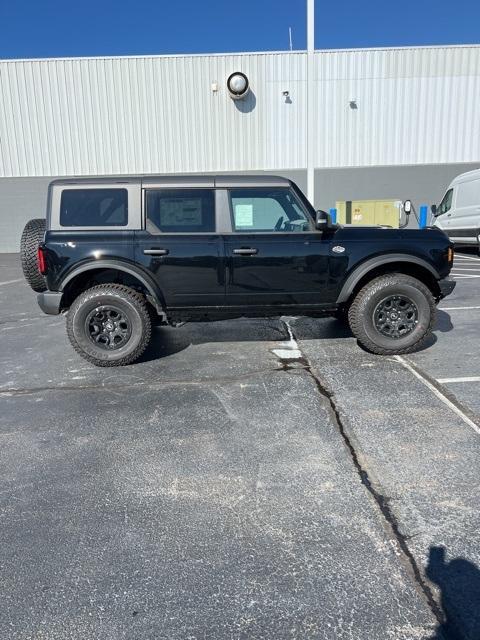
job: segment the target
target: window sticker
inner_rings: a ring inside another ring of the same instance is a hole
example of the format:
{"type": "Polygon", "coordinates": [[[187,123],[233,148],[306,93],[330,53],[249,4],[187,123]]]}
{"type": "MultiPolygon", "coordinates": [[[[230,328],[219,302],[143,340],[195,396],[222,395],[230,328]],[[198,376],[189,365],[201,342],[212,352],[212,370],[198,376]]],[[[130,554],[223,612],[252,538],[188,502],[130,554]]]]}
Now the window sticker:
{"type": "Polygon", "coordinates": [[[201,199],[165,198],[160,201],[160,222],[161,226],[189,226],[196,225],[198,226],[202,224],[202,204],[201,199]]]}
{"type": "Polygon", "coordinates": [[[235,204],[235,227],[253,227],[253,205],[249,204],[235,204]]]}

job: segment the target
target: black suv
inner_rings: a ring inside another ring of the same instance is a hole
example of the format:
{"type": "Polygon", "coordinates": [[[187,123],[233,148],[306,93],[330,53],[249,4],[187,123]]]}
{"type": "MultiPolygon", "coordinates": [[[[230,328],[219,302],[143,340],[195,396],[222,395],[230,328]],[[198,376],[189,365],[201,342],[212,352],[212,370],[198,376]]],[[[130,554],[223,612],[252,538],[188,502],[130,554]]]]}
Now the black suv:
{"type": "Polygon", "coordinates": [[[140,357],[150,341],[152,323],[177,325],[186,321],[206,321],[244,316],[255,317],[288,315],[331,316],[348,319],[352,332],[364,347],[377,354],[400,354],[418,349],[433,327],[436,303],[453,290],[455,283],[447,278],[453,262],[452,244],[440,229],[430,228],[422,230],[332,225],[326,213],[316,212],[296,185],[287,179],[273,176],[185,176],[177,177],[154,177],[56,180],[49,186],[46,228],[45,221],[37,219],[27,224],[22,237],[22,261],[26,278],[38,294],[39,305],[46,314],[67,312],[67,334],[77,353],[98,366],[128,365],[140,357]]]}

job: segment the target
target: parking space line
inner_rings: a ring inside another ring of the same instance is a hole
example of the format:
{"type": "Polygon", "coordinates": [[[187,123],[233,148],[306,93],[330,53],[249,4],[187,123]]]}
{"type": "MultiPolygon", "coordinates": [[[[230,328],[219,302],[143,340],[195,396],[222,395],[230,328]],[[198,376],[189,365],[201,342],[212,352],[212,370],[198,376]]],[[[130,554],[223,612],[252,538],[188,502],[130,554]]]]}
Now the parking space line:
{"type": "Polygon", "coordinates": [[[393,356],[400,364],[414,375],[418,379],[439,399],[452,411],[461,418],[463,422],[479,435],[480,435],[480,427],[472,420],[458,407],[452,402],[424,376],[401,356],[397,355],[393,356]]]}
{"type": "Polygon", "coordinates": [[[460,306],[458,307],[439,307],[440,309],[444,311],[463,310],[479,310],[480,306],[460,306]]]}
{"type": "Polygon", "coordinates": [[[472,255],[468,253],[464,253],[457,250],[457,252],[455,254],[455,259],[467,259],[480,260],[480,257],[476,255],[472,255]]]}
{"type": "Polygon", "coordinates": [[[0,286],[16,283],[21,282],[24,280],[22,279],[16,279],[8,281],[0,282],[0,286]]]}
{"type": "Polygon", "coordinates": [[[479,275],[475,275],[471,274],[470,275],[464,274],[456,274],[455,272],[451,272],[454,277],[455,275],[457,279],[480,278],[480,273],[479,275]]]}
{"type": "Polygon", "coordinates": [[[480,376],[474,376],[470,377],[463,377],[445,378],[437,379],[437,382],[442,383],[452,383],[473,382],[480,382],[480,376]]]}

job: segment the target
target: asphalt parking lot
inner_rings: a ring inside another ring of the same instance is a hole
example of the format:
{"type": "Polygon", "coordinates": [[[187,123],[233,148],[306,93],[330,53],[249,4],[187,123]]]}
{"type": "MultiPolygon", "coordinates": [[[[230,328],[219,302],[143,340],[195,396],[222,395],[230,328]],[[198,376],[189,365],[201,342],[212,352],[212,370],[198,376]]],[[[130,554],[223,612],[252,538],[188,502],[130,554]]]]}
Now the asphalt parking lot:
{"type": "Polygon", "coordinates": [[[334,319],[242,320],[156,329],[154,343],[140,363],[121,369],[96,369],[77,356],[67,341],[63,318],[43,316],[21,275],[17,255],[0,255],[0,562],[2,611],[0,637],[13,640],[262,638],[415,639],[480,638],[480,464],[480,259],[472,254],[457,254],[453,273],[459,282],[452,296],[441,302],[435,334],[426,349],[406,358],[383,358],[361,351],[351,334],[334,319]]]}

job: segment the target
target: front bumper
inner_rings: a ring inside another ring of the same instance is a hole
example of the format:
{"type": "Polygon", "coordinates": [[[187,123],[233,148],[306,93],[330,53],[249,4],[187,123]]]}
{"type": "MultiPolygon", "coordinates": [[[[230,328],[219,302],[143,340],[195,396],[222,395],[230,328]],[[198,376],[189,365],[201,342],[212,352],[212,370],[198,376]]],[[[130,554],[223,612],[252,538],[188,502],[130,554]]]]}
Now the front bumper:
{"type": "Polygon", "coordinates": [[[59,315],[61,308],[61,302],[63,294],[62,292],[56,292],[46,291],[37,295],[37,300],[38,304],[43,312],[49,315],[59,315]]]}
{"type": "Polygon", "coordinates": [[[440,290],[440,299],[442,299],[449,295],[454,289],[456,285],[456,281],[448,277],[438,281],[438,283],[440,290]]]}

